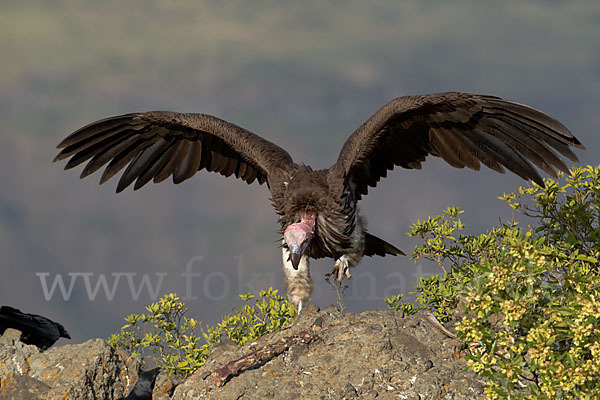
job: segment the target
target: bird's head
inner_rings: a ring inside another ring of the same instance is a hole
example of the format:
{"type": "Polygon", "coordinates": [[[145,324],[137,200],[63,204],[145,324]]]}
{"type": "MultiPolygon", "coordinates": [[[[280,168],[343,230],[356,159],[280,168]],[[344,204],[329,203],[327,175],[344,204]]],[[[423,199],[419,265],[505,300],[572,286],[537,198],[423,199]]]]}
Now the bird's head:
{"type": "Polygon", "coordinates": [[[55,323],[55,324],[58,329],[60,336],[68,339],[71,339],[71,337],[64,327],[64,326],[58,323],[55,323]]]}
{"type": "Polygon", "coordinates": [[[297,269],[301,258],[314,236],[315,226],[315,214],[307,214],[301,218],[300,222],[291,224],[284,230],[284,240],[290,252],[290,259],[294,268],[297,269]]]}

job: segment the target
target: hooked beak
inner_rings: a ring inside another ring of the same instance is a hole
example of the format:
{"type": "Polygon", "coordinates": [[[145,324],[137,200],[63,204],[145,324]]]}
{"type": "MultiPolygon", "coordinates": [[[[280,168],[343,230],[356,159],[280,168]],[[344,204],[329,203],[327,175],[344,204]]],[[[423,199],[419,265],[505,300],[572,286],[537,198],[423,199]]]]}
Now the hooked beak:
{"type": "Polygon", "coordinates": [[[298,269],[298,266],[302,256],[302,253],[298,245],[290,244],[292,245],[288,245],[288,246],[290,253],[290,260],[292,263],[293,268],[296,270],[298,269]]]}
{"type": "Polygon", "coordinates": [[[305,251],[309,245],[314,235],[314,222],[308,223],[302,221],[299,223],[295,223],[288,226],[284,232],[284,240],[290,252],[290,258],[293,268],[297,270],[301,259],[305,251]]]}

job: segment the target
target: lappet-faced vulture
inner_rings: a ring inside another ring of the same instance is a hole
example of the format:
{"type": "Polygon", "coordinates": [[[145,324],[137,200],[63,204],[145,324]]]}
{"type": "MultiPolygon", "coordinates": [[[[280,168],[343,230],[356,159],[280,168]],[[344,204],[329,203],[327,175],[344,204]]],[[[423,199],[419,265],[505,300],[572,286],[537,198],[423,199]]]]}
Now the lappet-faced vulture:
{"type": "Polygon", "coordinates": [[[309,270],[309,258],[332,257],[335,261],[333,272],[339,285],[344,277],[350,277],[349,268],[357,265],[363,256],[404,254],[399,249],[368,232],[357,210],[357,201],[395,166],[420,169],[428,154],[440,157],[453,167],[479,170],[481,164],[502,173],[506,168],[524,179],[544,185],[536,167],[551,175],[568,168],[558,155],[577,161],[571,147],[585,148],[559,121],[531,107],[492,96],[450,92],[397,98],[385,105],[356,130],[343,145],[336,163],[327,170],[314,170],[308,166],[294,162],[288,152],[271,142],[238,126],[210,115],[156,111],[126,114],[100,120],[75,131],[58,145],[61,150],[54,161],[69,158],[65,170],[87,162],[80,176],[85,177],[107,164],[99,181],[103,183],[125,168],[116,188],[118,193],[133,183],[135,191],[153,179],[156,184],[172,176],[173,183],[180,183],[203,169],[238,178],[248,183],[266,183],[281,225],[283,266],[288,296],[299,308],[311,297],[312,285],[309,270]]]}

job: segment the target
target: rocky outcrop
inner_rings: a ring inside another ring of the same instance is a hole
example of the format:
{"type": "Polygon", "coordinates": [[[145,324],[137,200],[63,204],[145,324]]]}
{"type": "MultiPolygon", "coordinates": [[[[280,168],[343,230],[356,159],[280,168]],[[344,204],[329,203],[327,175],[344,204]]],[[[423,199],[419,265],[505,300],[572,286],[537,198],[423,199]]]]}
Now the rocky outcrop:
{"type": "MultiPolygon", "coordinates": [[[[403,317],[400,313],[384,310],[341,314],[333,305],[320,312],[316,306],[307,306],[292,326],[240,347],[228,341],[215,346],[206,364],[172,391],[173,387],[166,374],[160,373],[152,398],[181,400],[209,398],[215,399],[393,399],[483,399],[482,383],[470,372],[465,370],[461,343],[444,335],[421,315],[403,317]],[[216,372],[226,365],[244,365],[225,381],[216,379],[216,372]],[[311,340],[289,340],[298,337],[307,337],[311,340]],[[256,365],[248,365],[248,360],[257,360],[256,365]]],[[[25,345],[6,334],[0,341],[0,399],[25,399],[32,398],[115,399],[127,394],[136,382],[139,362],[112,348],[101,339],[91,339],[81,344],[59,346],[40,353],[36,347],[25,345]]]]}
{"type": "Polygon", "coordinates": [[[226,399],[295,399],[472,399],[483,398],[482,384],[470,372],[466,372],[461,343],[444,335],[420,315],[402,317],[400,313],[384,310],[342,314],[333,305],[320,312],[316,306],[308,306],[291,328],[266,336],[241,348],[230,342],[225,342],[214,348],[207,363],[193,375],[175,389],[173,400],[181,400],[209,398],[226,399]],[[299,334],[305,330],[313,333],[319,337],[308,344],[293,345],[284,353],[229,379],[224,386],[219,386],[211,373],[224,365],[283,338],[299,334]]]}
{"type": "Polygon", "coordinates": [[[91,339],[81,344],[58,346],[41,353],[36,346],[27,345],[15,340],[7,340],[4,334],[0,347],[0,399],[25,399],[29,398],[50,399],[66,398],[87,400],[119,398],[136,381],[139,361],[129,358],[127,354],[113,349],[102,339],[91,339]]]}

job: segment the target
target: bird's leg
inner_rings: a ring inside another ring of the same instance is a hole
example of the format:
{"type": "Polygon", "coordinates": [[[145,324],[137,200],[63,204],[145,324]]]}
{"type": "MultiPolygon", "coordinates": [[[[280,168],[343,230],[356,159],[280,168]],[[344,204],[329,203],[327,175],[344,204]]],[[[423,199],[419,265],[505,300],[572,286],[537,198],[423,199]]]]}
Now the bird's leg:
{"type": "Polygon", "coordinates": [[[352,279],[351,275],[349,271],[349,262],[347,256],[343,255],[337,259],[334,265],[333,271],[332,273],[336,280],[338,287],[341,286],[342,281],[345,276],[348,280],[352,279]]]}
{"type": "Polygon", "coordinates": [[[303,307],[303,303],[301,299],[298,303],[298,307],[297,305],[298,311],[298,315],[299,315],[303,307]]]}

